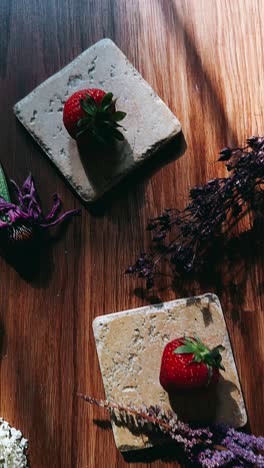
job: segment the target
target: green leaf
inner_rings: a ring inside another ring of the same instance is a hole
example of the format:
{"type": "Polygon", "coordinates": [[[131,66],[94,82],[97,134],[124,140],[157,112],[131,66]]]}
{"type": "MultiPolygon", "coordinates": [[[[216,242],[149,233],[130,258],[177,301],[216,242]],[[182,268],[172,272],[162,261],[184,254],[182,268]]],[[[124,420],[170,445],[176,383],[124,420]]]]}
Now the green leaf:
{"type": "Polygon", "coordinates": [[[0,163],[0,195],[5,201],[10,202],[11,202],[11,200],[10,196],[6,179],[6,178],[2,167],[0,163]]]}
{"type": "Polygon", "coordinates": [[[77,132],[76,137],[78,138],[79,137],[87,131],[87,128],[85,127],[83,128],[79,131],[77,132]]]}
{"type": "Polygon", "coordinates": [[[108,140],[115,139],[119,140],[120,141],[124,140],[124,137],[122,133],[117,130],[116,125],[114,122],[106,122],[106,120],[100,129],[99,128],[100,133],[101,133],[105,134],[108,140]]]}
{"type": "Polygon", "coordinates": [[[109,113],[105,113],[104,111],[100,110],[99,111],[97,114],[96,118],[100,125],[103,122],[109,122],[109,113]]]}
{"type": "Polygon", "coordinates": [[[112,132],[112,136],[116,139],[120,141],[123,141],[124,140],[124,136],[120,131],[115,128],[114,128],[110,131],[112,132]]]}
{"type": "Polygon", "coordinates": [[[218,348],[213,348],[215,349],[212,349],[210,353],[210,357],[214,359],[220,358],[221,360],[221,357],[220,352],[218,348]]]}
{"type": "Polygon", "coordinates": [[[92,99],[89,95],[85,95],[87,96],[87,99],[86,100],[82,99],[80,99],[80,105],[84,111],[86,113],[92,117],[94,116],[97,110],[97,107],[95,102],[93,98],[92,99]]]}
{"type": "Polygon", "coordinates": [[[102,110],[106,110],[106,108],[107,108],[111,105],[113,96],[113,93],[109,92],[110,93],[107,93],[104,97],[101,102],[101,106],[100,106],[102,110]]]}
{"type": "Polygon", "coordinates": [[[184,346],[180,346],[173,351],[173,353],[178,354],[182,354],[193,353],[194,350],[193,349],[192,345],[182,345],[184,346]]]}
{"type": "Polygon", "coordinates": [[[194,340],[198,343],[204,347],[204,345],[201,340],[198,336],[199,335],[194,334],[194,340]]]}
{"type": "Polygon", "coordinates": [[[81,130],[79,130],[76,135],[77,139],[78,137],[86,132],[91,132],[91,126],[92,122],[88,123],[83,123],[82,125],[78,125],[77,123],[77,127],[81,130]]]}
{"type": "Polygon", "coordinates": [[[121,111],[118,111],[114,113],[112,117],[112,120],[116,122],[123,120],[125,118],[127,114],[126,113],[121,111]]]}
{"type": "Polygon", "coordinates": [[[95,112],[97,111],[98,107],[98,106],[94,98],[88,94],[86,94],[85,97],[85,101],[88,106],[95,112]]]}
{"type": "Polygon", "coordinates": [[[111,115],[112,117],[112,103],[109,104],[102,108],[100,107],[98,111],[98,114],[100,114],[100,113],[106,116],[107,116],[108,120],[109,119],[111,115]]]}
{"type": "Polygon", "coordinates": [[[196,355],[194,359],[195,362],[199,363],[203,361],[203,357],[200,355],[196,355]]]}
{"type": "Polygon", "coordinates": [[[220,353],[220,352],[225,350],[224,346],[220,345],[217,346],[211,350],[208,356],[208,358],[212,360],[218,368],[221,365],[222,357],[220,353]]]}
{"type": "Polygon", "coordinates": [[[196,343],[196,340],[195,339],[191,337],[185,336],[184,338],[184,342],[193,343],[191,344],[196,343]]]}
{"type": "Polygon", "coordinates": [[[225,347],[223,345],[219,345],[215,347],[215,349],[214,347],[212,351],[218,350],[220,352],[225,350],[225,347]]]}
{"type": "Polygon", "coordinates": [[[80,128],[84,126],[84,125],[88,126],[90,126],[88,125],[92,123],[92,119],[89,117],[84,117],[86,118],[79,119],[77,123],[77,128],[80,128]]]}

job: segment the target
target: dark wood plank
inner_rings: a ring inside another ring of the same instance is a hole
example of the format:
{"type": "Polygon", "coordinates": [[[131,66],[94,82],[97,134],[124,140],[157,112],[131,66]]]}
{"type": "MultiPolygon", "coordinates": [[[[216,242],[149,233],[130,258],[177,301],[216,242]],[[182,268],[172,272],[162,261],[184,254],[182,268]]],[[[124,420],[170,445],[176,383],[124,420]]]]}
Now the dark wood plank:
{"type": "MultiPolygon", "coordinates": [[[[1,160],[7,172],[21,183],[30,170],[35,177],[45,209],[49,206],[51,193],[57,191],[61,194],[65,208],[79,207],[80,203],[13,116],[12,105],[43,80],[73,59],[77,54],[102,37],[112,38],[180,119],[188,148],[183,157],[152,172],[147,171],[133,183],[114,191],[103,213],[96,215],[83,208],[81,220],[74,220],[60,241],[48,252],[42,252],[41,259],[33,278],[28,274],[33,273],[32,259],[19,271],[1,259],[0,310],[2,346],[1,375],[1,415],[24,432],[30,443],[30,458],[33,468],[55,468],[175,466],[174,462],[153,461],[145,456],[145,463],[125,461],[116,450],[111,431],[104,431],[93,423],[93,418],[103,417],[99,411],[86,405],[75,396],[78,391],[101,397],[103,390],[91,328],[93,318],[100,314],[143,305],[148,301],[134,295],[133,289],[139,283],[123,276],[123,271],[141,249],[149,246],[149,237],[144,230],[147,218],[155,215],[168,206],[185,204],[189,187],[225,173],[223,166],[214,164],[220,147],[244,141],[246,137],[263,131],[263,81],[264,75],[263,32],[263,0],[218,0],[214,2],[207,0],[134,0],[91,0],[87,2],[64,0],[1,0],[0,5],[1,34],[0,49],[0,104],[1,160]]],[[[257,434],[263,433],[263,363],[264,359],[263,276],[263,257],[252,241],[239,265],[226,266],[219,275],[190,284],[182,282],[175,293],[164,285],[163,291],[155,291],[163,300],[209,291],[215,291],[220,297],[228,325],[248,410],[251,429],[257,434]]]]}

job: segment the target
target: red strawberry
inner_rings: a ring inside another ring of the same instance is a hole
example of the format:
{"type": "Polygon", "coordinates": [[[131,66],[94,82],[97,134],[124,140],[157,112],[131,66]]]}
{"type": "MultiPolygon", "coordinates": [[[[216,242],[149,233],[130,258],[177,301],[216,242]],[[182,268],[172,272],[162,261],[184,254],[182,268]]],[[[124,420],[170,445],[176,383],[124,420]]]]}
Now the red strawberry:
{"type": "Polygon", "coordinates": [[[85,133],[91,137],[102,143],[106,143],[113,139],[123,140],[124,136],[117,128],[121,126],[117,122],[121,121],[127,115],[124,112],[116,111],[115,106],[115,101],[112,93],[107,93],[100,89],[85,89],[76,92],[65,102],[63,114],[63,121],[66,128],[71,137],[76,139],[81,135],[85,133]]]}
{"type": "Polygon", "coordinates": [[[193,337],[189,337],[185,336],[174,340],[167,344],[163,353],[160,372],[160,384],[169,393],[179,389],[190,389],[204,387],[216,384],[219,378],[219,369],[224,369],[221,356],[220,351],[224,350],[224,346],[220,345],[210,350],[205,346],[197,336],[193,337]]]}

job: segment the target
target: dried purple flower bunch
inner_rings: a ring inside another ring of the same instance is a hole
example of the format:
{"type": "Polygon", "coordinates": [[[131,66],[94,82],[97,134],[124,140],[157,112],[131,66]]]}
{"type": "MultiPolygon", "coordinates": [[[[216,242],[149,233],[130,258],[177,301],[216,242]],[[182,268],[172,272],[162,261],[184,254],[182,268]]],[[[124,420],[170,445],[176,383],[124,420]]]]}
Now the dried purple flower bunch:
{"type": "Polygon", "coordinates": [[[164,258],[168,258],[174,275],[184,272],[199,271],[205,263],[205,254],[214,239],[233,225],[249,210],[256,210],[260,199],[263,204],[263,199],[261,187],[264,182],[264,137],[253,136],[247,140],[247,145],[243,148],[225,148],[220,151],[219,161],[224,161],[230,175],[225,178],[216,178],[201,186],[194,187],[189,191],[190,203],[182,210],[168,208],[159,216],[150,220],[147,229],[152,232],[153,250],[150,254],[142,253],[134,265],[129,267],[125,272],[129,274],[135,274],[146,280],[146,284],[149,289],[153,287],[155,274],[159,273],[158,268],[160,261],[164,258]]]}
{"type": "Polygon", "coordinates": [[[144,431],[144,427],[147,427],[149,432],[149,422],[154,431],[167,436],[178,444],[183,449],[188,462],[188,466],[200,466],[206,468],[210,468],[227,466],[244,467],[264,467],[264,437],[258,437],[241,432],[229,427],[221,425],[216,425],[211,427],[195,428],[178,420],[177,416],[173,411],[165,412],[158,406],[144,407],[140,409],[133,407],[126,407],[106,401],[98,400],[88,396],[78,395],[89,403],[105,408],[109,411],[112,418],[118,419],[119,423],[131,426],[131,416],[133,417],[134,423],[144,431]]]}
{"type": "Polygon", "coordinates": [[[19,246],[35,239],[48,228],[56,225],[71,217],[80,213],[80,210],[71,210],[59,215],[61,207],[61,200],[56,193],[53,198],[54,203],[51,210],[47,216],[43,214],[41,206],[39,202],[34,182],[30,174],[20,189],[14,181],[10,181],[17,195],[18,203],[12,202],[10,196],[6,179],[2,168],[0,165],[0,248],[4,249],[9,246],[19,246]]]}

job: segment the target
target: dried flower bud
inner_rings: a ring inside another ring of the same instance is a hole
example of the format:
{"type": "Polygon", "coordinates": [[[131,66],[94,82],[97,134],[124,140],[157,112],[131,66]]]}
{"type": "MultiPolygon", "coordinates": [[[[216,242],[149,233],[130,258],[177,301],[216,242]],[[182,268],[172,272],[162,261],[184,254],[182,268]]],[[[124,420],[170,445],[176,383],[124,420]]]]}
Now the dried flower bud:
{"type": "Polygon", "coordinates": [[[153,238],[153,241],[160,241],[164,239],[166,235],[167,234],[163,231],[158,232],[153,238]]]}
{"type": "Polygon", "coordinates": [[[126,270],[125,273],[128,274],[133,274],[135,272],[135,268],[133,266],[129,266],[126,270]]]}
{"type": "Polygon", "coordinates": [[[233,215],[235,223],[248,209],[256,210],[258,201],[263,197],[259,187],[264,184],[264,137],[257,137],[253,136],[247,140],[248,146],[244,148],[233,148],[225,147],[220,152],[219,161],[227,161],[226,167],[230,174],[225,178],[216,178],[209,181],[204,186],[195,186],[190,191],[190,202],[183,210],[168,208],[159,216],[150,220],[149,229],[153,231],[154,251],[156,255],[149,256],[143,253],[134,266],[134,272],[146,279],[148,288],[153,287],[153,279],[157,269],[157,265],[160,260],[167,257],[174,273],[188,272],[201,269],[204,265],[204,259],[207,246],[214,237],[220,233],[222,224],[233,215]]]}
{"type": "Polygon", "coordinates": [[[222,149],[219,154],[220,154],[220,156],[218,160],[219,161],[227,161],[231,158],[232,154],[232,149],[228,148],[230,147],[226,147],[222,149]]]}
{"type": "Polygon", "coordinates": [[[251,136],[251,137],[246,140],[247,144],[254,150],[258,150],[264,143],[264,137],[251,136]]]}
{"type": "Polygon", "coordinates": [[[147,230],[150,231],[156,228],[156,224],[150,221],[147,226],[147,230]]]}

